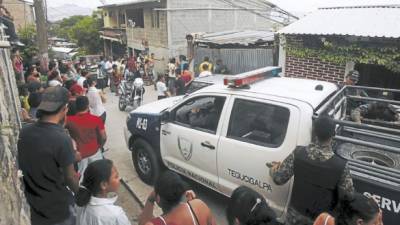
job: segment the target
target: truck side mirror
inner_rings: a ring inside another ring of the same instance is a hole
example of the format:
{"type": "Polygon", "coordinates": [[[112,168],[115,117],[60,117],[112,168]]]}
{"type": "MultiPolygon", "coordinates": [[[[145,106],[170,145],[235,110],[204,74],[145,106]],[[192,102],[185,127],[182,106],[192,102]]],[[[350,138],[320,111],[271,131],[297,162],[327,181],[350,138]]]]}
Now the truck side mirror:
{"type": "Polygon", "coordinates": [[[162,113],[161,118],[161,122],[165,124],[166,123],[167,123],[171,121],[171,115],[169,111],[166,111],[162,113]]]}

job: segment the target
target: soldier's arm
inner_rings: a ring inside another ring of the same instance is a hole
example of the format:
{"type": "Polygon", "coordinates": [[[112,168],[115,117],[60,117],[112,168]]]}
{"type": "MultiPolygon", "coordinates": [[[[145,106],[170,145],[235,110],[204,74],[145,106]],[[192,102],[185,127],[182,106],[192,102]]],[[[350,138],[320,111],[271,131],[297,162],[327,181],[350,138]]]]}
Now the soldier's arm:
{"type": "Polygon", "coordinates": [[[292,176],[293,176],[294,158],[294,153],[291,153],[283,162],[278,164],[277,166],[270,169],[270,175],[272,178],[275,184],[280,185],[282,185],[289,181],[292,176]]]}
{"type": "Polygon", "coordinates": [[[343,173],[339,182],[339,188],[345,193],[353,193],[354,191],[353,181],[352,179],[348,165],[347,163],[344,169],[343,173]]]}

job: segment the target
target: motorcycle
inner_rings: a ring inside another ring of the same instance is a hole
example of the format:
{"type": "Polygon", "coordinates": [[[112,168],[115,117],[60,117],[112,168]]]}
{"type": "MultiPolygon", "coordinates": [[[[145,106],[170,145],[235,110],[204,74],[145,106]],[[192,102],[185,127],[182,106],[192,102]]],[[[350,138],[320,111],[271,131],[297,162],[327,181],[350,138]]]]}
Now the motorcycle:
{"type": "Polygon", "coordinates": [[[145,92],[143,79],[138,77],[139,78],[132,79],[134,78],[129,78],[122,80],[118,88],[119,88],[119,93],[120,93],[118,106],[120,111],[124,111],[128,105],[135,109],[143,104],[143,96],[145,92]]]}

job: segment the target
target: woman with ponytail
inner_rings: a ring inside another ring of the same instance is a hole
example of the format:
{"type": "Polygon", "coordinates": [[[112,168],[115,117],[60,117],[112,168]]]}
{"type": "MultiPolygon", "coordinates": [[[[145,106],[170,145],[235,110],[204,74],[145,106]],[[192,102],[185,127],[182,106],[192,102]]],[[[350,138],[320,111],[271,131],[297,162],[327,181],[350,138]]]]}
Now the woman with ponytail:
{"type": "Polygon", "coordinates": [[[338,205],[333,213],[333,216],[327,213],[323,213],[315,220],[314,225],[383,225],[382,218],[382,214],[377,203],[372,199],[358,193],[354,193],[353,195],[345,195],[338,205]]]}
{"type": "Polygon", "coordinates": [[[278,224],[276,220],[276,216],[272,209],[268,205],[264,197],[255,191],[245,186],[241,186],[233,191],[226,213],[229,225],[274,225],[278,224]]]}
{"type": "Polygon", "coordinates": [[[92,162],[86,169],[84,173],[84,178],[81,184],[81,186],[76,196],[76,204],[79,206],[77,212],[77,225],[129,225],[131,224],[122,208],[114,205],[117,199],[115,192],[118,190],[120,183],[120,179],[117,171],[111,160],[105,159],[92,162]]]}

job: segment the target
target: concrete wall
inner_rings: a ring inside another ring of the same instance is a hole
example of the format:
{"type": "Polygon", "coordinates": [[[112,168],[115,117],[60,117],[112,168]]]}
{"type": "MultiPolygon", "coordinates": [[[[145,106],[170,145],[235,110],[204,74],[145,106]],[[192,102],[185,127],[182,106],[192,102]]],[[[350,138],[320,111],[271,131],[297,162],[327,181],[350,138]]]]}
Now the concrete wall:
{"type": "Polygon", "coordinates": [[[103,15],[104,27],[107,28],[117,28],[118,26],[118,22],[117,17],[118,19],[118,13],[119,11],[120,10],[111,8],[112,9],[103,9],[103,15]],[[111,17],[110,15],[111,12],[111,17]]]}
{"type": "Polygon", "coordinates": [[[166,12],[160,12],[160,28],[153,28],[151,22],[151,18],[153,10],[150,8],[144,8],[144,28],[127,28],[127,32],[128,46],[132,46],[138,49],[144,49],[142,43],[143,39],[148,41],[150,47],[168,47],[167,25],[167,21],[166,12]]]}
{"type": "Polygon", "coordinates": [[[240,10],[217,10],[215,8],[232,9],[233,7],[220,1],[214,0],[187,0],[183,1],[179,0],[168,0],[168,8],[174,9],[181,8],[197,8],[200,10],[178,10],[168,11],[170,40],[169,44],[170,48],[170,55],[175,56],[181,54],[186,54],[186,47],[187,47],[185,38],[187,34],[195,32],[216,32],[230,30],[244,30],[248,29],[257,30],[268,30],[272,27],[272,23],[268,19],[259,16],[251,12],[240,10]],[[205,8],[209,8],[209,10],[204,10],[205,8]]]}
{"type": "Polygon", "coordinates": [[[5,7],[6,7],[13,17],[14,19],[14,24],[17,30],[21,29],[30,24],[34,24],[35,22],[33,5],[22,2],[24,1],[16,0],[6,0],[2,2],[5,7]]]}
{"type": "Polygon", "coordinates": [[[26,225],[30,224],[29,213],[29,207],[24,197],[19,177],[18,176],[18,169],[16,161],[17,153],[17,139],[19,131],[19,125],[18,112],[20,107],[16,87],[16,82],[14,73],[12,69],[9,50],[0,47],[0,162],[0,225],[26,225]]]}
{"type": "MultiPolygon", "coordinates": [[[[144,17],[144,28],[132,28],[128,27],[126,30],[127,40],[127,47],[133,49],[144,50],[145,46],[142,45],[143,40],[147,40],[149,47],[150,53],[155,53],[156,59],[158,59],[155,64],[156,72],[160,73],[164,73],[165,68],[167,64],[169,55],[168,46],[168,41],[167,18],[167,12],[163,11],[159,11],[159,20],[160,24],[159,28],[155,27],[152,27],[152,15],[155,11],[151,8],[145,8],[143,13],[144,17]]],[[[165,6],[165,2],[161,2],[161,6],[159,7],[165,6]]]]}

